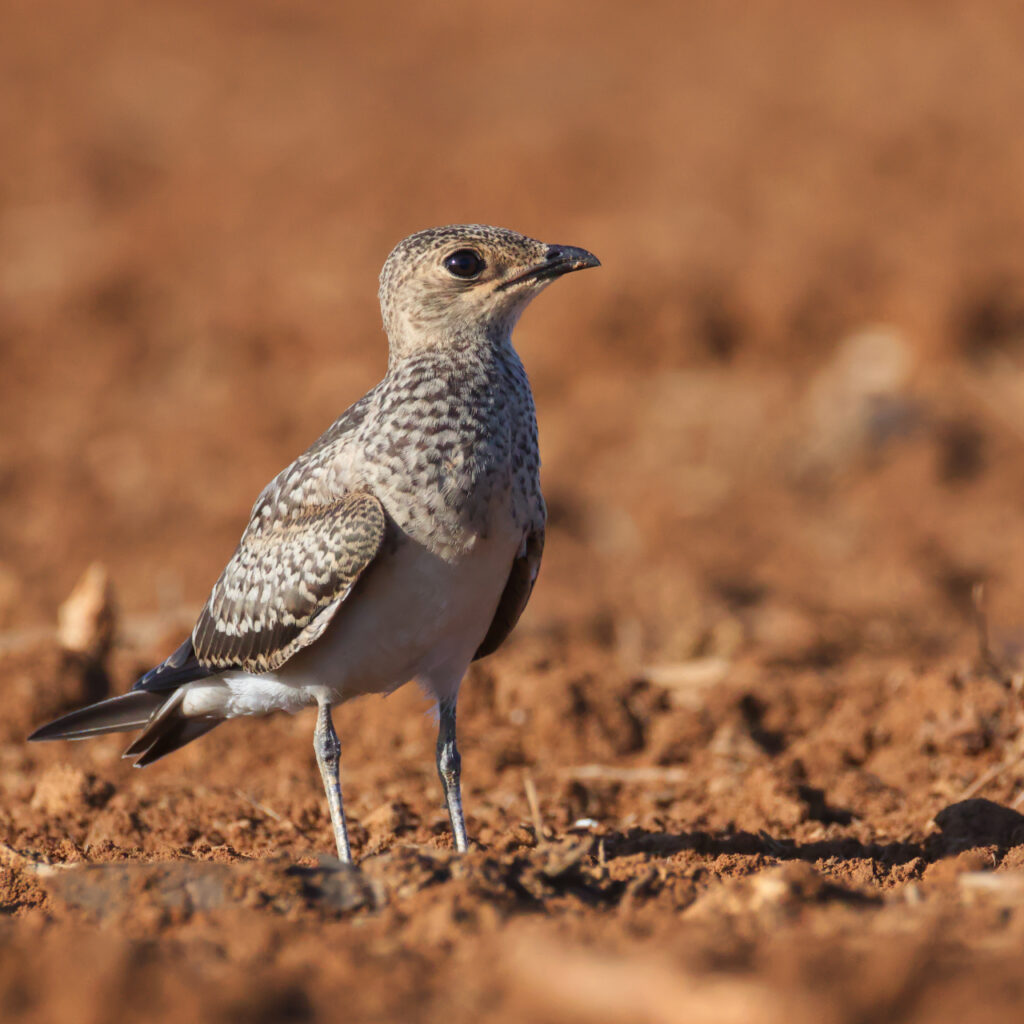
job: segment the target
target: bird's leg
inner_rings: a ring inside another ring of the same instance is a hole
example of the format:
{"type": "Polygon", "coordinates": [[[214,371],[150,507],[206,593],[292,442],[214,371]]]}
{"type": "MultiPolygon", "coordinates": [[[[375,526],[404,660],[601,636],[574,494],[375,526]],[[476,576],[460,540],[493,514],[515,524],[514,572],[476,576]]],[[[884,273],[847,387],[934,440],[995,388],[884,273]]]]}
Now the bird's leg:
{"type": "Polygon", "coordinates": [[[439,701],[440,718],[437,745],[437,770],[443,786],[451,823],[455,848],[460,853],[466,852],[468,847],[464,815],[462,805],[460,784],[461,758],[456,745],[456,698],[439,701]]]}
{"type": "Polygon", "coordinates": [[[339,858],[343,863],[352,864],[352,858],[343,807],[339,776],[340,743],[332,722],[330,705],[326,702],[320,702],[318,706],[318,716],[314,736],[314,748],[326,794],[339,858]]]}

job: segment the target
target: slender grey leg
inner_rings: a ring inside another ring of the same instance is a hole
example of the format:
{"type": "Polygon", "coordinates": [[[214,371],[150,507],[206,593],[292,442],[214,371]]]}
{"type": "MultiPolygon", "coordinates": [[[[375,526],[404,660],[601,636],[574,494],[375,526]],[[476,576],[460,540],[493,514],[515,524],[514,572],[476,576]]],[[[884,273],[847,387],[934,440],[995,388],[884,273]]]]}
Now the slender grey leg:
{"type": "Polygon", "coordinates": [[[339,776],[340,743],[333,725],[330,704],[320,703],[318,707],[318,716],[314,736],[314,749],[321,774],[329,806],[339,859],[346,864],[352,864],[352,858],[342,801],[339,776]]]}
{"type": "Polygon", "coordinates": [[[459,853],[467,852],[468,844],[460,790],[461,758],[456,745],[456,700],[452,699],[439,701],[440,719],[437,746],[437,768],[444,790],[451,823],[455,848],[459,853]]]}

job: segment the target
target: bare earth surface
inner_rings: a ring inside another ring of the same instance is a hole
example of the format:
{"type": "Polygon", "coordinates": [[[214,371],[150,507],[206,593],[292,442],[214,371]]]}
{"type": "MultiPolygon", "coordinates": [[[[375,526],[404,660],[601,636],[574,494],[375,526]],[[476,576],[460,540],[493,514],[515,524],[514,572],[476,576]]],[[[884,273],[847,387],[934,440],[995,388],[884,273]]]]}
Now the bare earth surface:
{"type": "Polygon", "coordinates": [[[0,962],[0,1018],[6,1021],[593,1021],[710,1024],[1019,1021],[1024,994],[1024,734],[1020,658],[1024,640],[1024,16],[1000,3],[514,4],[499,13],[461,3],[346,13],[318,3],[58,3],[6,5],[0,37],[0,962]],[[508,646],[470,672],[459,713],[472,852],[454,858],[433,765],[434,721],[415,688],[340,709],[344,787],[359,871],[339,870],[312,752],[312,714],[232,723],[145,772],[120,761],[124,738],[28,747],[26,733],[97,686],[57,646],[55,611],[91,562],[109,570],[120,612],[109,685],[117,693],[181,640],[235,542],[258,489],[384,372],[375,275],[394,241],[426,225],[465,220],[497,223],[597,252],[605,267],[559,283],[529,311],[516,336],[537,393],[551,520],[545,564],[531,608],[508,646]]]}

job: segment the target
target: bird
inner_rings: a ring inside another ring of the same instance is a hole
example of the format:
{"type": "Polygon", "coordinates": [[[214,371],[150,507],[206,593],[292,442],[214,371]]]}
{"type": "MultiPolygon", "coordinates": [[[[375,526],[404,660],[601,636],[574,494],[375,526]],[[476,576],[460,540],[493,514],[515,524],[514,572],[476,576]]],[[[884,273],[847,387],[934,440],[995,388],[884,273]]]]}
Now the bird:
{"type": "Polygon", "coordinates": [[[547,516],[539,478],[540,464],[535,406],[528,377],[512,342],[513,328],[529,302],[557,277],[601,264],[584,248],[544,243],[508,229],[469,223],[422,230],[397,243],[380,272],[379,302],[389,350],[386,375],[262,490],[237,548],[215,584],[190,635],[170,656],[140,677],[128,692],[75,710],[37,729],[28,740],[82,739],[113,732],[141,731],[124,753],[138,768],[152,763],[233,718],[316,707],[313,747],[323,783],[339,861],[352,864],[340,782],[340,746],[331,709],[361,694],[387,694],[414,680],[437,705],[436,761],[457,853],[468,851],[456,730],[456,708],[461,682],[471,663],[496,651],[515,627],[531,596],[543,554],[547,516]]]}

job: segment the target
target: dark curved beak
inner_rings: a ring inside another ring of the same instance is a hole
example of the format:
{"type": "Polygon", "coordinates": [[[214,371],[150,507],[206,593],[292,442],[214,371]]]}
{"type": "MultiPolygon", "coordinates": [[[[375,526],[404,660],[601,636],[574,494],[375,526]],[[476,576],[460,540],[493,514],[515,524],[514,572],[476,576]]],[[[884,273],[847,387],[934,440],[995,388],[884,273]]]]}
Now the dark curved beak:
{"type": "Polygon", "coordinates": [[[548,248],[544,261],[516,274],[498,287],[500,291],[517,284],[528,280],[545,280],[583,269],[601,266],[600,261],[590,252],[582,248],[560,245],[553,245],[548,248]]]}

